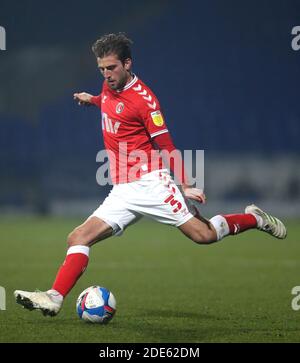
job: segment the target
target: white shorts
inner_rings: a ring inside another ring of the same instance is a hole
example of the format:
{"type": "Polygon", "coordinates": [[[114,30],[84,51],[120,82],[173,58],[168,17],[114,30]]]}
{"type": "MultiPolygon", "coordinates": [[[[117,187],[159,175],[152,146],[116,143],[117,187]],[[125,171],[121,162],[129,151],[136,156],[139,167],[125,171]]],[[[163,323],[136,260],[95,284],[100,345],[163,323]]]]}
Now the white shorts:
{"type": "Polygon", "coordinates": [[[139,220],[142,216],[146,216],[159,222],[172,225],[178,227],[193,217],[192,213],[189,209],[187,202],[179,189],[170,176],[167,170],[157,170],[144,175],[138,180],[133,182],[114,185],[109,194],[101,205],[94,212],[90,217],[97,217],[101,219],[111,226],[114,234],[120,235],[127,226],[139,220]]]}

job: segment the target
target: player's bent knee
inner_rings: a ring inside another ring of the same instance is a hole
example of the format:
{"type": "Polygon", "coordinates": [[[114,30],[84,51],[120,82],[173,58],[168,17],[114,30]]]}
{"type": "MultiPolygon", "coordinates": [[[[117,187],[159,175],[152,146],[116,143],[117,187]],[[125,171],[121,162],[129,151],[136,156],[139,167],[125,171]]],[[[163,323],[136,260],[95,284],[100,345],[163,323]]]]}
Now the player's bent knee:
{"type": "Polygon", "coordinates": [[[200,220],[197,218],[193,218],[188,221],[179,227],[179,228],[183,234],[184,234],[190,239],[194,242],[198,244],[209,244],[217,241],[217,235],[214,228],[213,228],[209,222],[204,221],[200,220]]]}
{"type": "Polygon", "coordinates": [[[67,241],[68,248],[69,247],[77,245],[83,245],[87,244],[84,242],[86,242],[83,238],[82,234],[78,230],[74,229],[68,236],[67,241]]]}

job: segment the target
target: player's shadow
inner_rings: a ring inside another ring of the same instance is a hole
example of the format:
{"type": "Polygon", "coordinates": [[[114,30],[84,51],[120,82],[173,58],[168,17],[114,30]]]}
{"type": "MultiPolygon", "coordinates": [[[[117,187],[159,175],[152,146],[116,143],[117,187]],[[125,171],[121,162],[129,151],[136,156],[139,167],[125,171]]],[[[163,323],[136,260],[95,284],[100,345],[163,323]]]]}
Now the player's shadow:
{"type": "Polygon", "coordinates": [[[205,314],[196,312],[186,311],[178,309],[177,311],[173,311],[165,309],[146,309],[148,310],[142,312],[141,317],[149,316],[155,318],[176,318],[180,319],[185,318],[196,320],[208,319],[212,319],[216,320],[217,318],[218,317],[209,314],[205,314]]]}
{"type": "Polygon", "coordinates": [[[218,337],[223,337],[232,334],[232,327],[228,326],[223,316],[219,316],[198,312],[174,310],[160,309],[147,309],[136,313],[134,321],[132,321],[129,325],[127,321],[126,329],[132,329],[135,333],[138,328],[140,319],[142,328],[139,332],[139,336],[144,335],[148,342],[200,342],[209,341],[218,337]],[[175,324],[176,329],[173,328],[175,324]]]}

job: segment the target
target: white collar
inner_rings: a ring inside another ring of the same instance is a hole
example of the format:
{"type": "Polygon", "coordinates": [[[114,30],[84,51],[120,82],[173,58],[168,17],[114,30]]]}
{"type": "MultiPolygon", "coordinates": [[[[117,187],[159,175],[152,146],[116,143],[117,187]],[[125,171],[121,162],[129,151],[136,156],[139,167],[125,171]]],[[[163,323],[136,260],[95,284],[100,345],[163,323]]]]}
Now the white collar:
{"type": "Polygon", "coordinates": [[[129,89],[130,88],[137,82],[138,78],[135,74],[131,74],[133,75],[133,79],[127,84],[126,84],[124,88],[120,90],[117,90],[117,92],[121,92],[129,89]]]}

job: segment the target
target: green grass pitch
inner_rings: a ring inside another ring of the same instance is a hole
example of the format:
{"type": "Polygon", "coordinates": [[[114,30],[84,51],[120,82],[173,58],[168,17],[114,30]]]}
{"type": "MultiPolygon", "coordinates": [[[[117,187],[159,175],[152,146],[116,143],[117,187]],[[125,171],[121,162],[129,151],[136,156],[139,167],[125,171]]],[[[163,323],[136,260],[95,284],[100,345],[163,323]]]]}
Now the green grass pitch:
{"type": "Polygon", "coordinates": [[[266,234],[253,230],[208,246],[198,245],[190,241],[174,228],[150,222],[143,221],[127,229],[124,235],[103,241],[93,247],[90,256],[90,263],[86,271],[65,301],[63,309],[56,318],[43,317],[41,312],[24,310],[14,302],[13,291],[17,289],[29,290],[50,288],[57,271],[65,256],[66,248],[65,240],[68,233],[82,221],[77,219],[29,218],[2,218],[0,225],[1,236],[0,273],[0,285],[6,289],[6,310],[0,311],[0,342],[96,342],[100,343],[115,342],[173,343],[216,342],[300,342],[300,311],[291,309],[292,287],[300,285],[300,225],[298,221],[288,221],[288,236],[286,240],[277,240],[266,234]],[[94,284],[105,286],[113,292],[117,300],[117,314],[107,326],[87,324],[78,318],[75,309],[76,298],[83,289],[94,284]]]}

